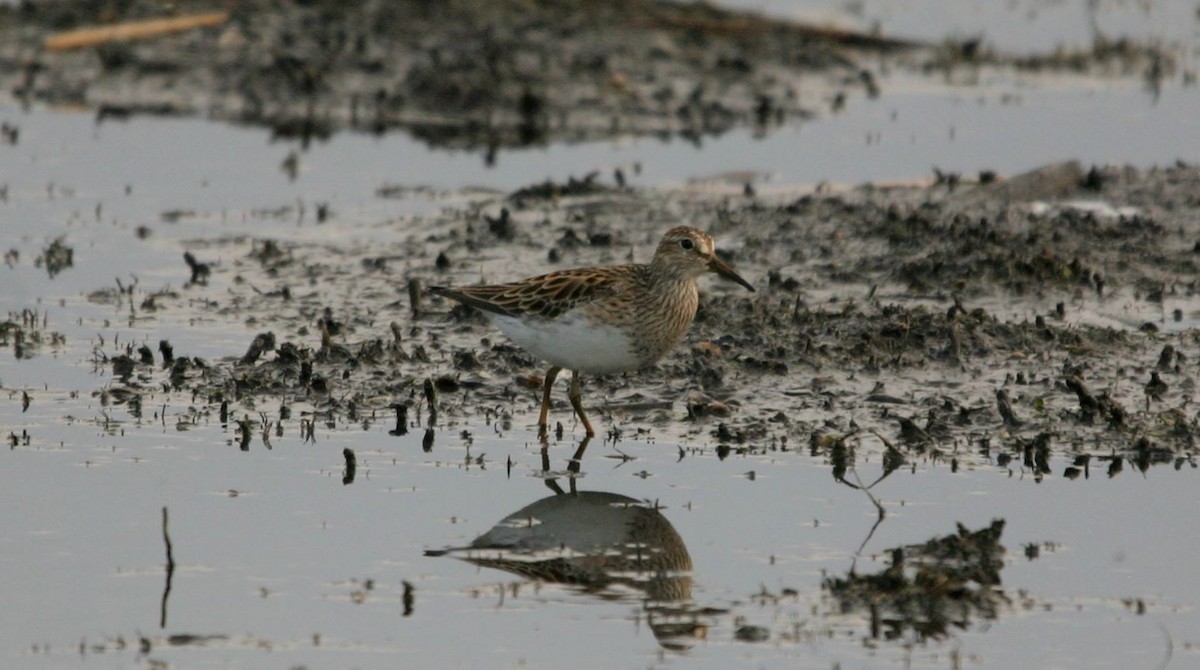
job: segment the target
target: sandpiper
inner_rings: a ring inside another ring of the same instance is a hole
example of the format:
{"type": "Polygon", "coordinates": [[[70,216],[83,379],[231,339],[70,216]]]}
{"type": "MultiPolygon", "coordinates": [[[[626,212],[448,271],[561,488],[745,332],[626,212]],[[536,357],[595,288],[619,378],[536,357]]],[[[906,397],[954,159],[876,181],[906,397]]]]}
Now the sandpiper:
{"type": "Polygon", "coordinates": [[[510,340],[551,365],[544,378],[538,426],[540,435],[546,435],[552,385],[562,368],[573,371],[568,397],[589,438],[596,434],[582,407],[580,374],[607,374],[633,370],[653,363],[677,345],[693,319],[698,307],[697,277],[711,271],[754,292],[754,287],[715,254],[713,239],[707,233],[682,225],[665,232],[650,263],[578,268],[560,271],[503,284],[454,287],[430,287],[430,291],[482,310],[510,340]]]}

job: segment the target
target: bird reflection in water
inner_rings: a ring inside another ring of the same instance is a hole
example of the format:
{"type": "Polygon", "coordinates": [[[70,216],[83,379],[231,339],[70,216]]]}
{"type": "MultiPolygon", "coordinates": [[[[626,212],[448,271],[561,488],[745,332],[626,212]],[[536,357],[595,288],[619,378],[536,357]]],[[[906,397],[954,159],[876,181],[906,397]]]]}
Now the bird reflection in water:
{"type": "Polygon", "coordinates": [[[597,491],[577,491],[575,483],[588,440],[584,438],[563,475],[569,480],[569,490],[563,491],[550,467],[548,449],[543,444],[542,459],[544,482],[555,493],[511,513],[465,547],[426,551],[426,556],[451,556],[482,567],[494,568],[537,581],[568,585],[605,600],[639,597],[649,625],[660,645],[670,649],[687,649],[690,641],[704,637],[707,630],[698,609],[691,602],[692,562],[682,538],[658,508],[622,494],[597,491]]]}

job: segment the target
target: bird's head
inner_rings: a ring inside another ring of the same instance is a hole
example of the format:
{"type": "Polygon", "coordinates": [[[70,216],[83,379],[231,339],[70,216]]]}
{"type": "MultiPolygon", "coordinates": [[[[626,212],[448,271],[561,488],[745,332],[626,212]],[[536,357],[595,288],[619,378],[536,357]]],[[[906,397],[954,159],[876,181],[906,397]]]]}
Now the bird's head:
{"type": "Polygon", "coordinates": [[[734,268],[717,256],[712,238],[704,232],[691,227],[680,226],[671,229],[665,233],[656,250],[653,264],[675,275],[693,278],[711,272],[737,283],[754,292],[754,287],[736,272],[734,268]]]}

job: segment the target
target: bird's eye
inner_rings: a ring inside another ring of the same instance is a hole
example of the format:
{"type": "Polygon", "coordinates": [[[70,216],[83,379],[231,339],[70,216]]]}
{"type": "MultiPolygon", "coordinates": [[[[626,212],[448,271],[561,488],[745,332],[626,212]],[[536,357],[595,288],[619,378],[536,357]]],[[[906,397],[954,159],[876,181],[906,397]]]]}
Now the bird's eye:
{"type": "Polygon", "coordinates": [[[690,239],[684,239],[679,241],[679,245],[682,249],[687,250],[693,250],[695,246],[694,242],[690,239]]]}

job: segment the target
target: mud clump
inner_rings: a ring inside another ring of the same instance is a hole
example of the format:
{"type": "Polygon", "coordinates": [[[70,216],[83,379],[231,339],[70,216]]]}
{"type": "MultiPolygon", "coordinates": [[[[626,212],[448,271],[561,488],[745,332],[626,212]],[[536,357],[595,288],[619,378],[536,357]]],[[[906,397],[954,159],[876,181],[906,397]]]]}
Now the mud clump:
{"type": "Polygon", "coordinates": [[[51,279],[66,269],[74,266],[74,249],[66,244],[64,237],[57,237],[49,244],[35,260],[35,266],[45,268],[51,279]]]}
{"type": "MultiPolygon", "coordinates": [[[[602,194],[610,189],[598,182],[599,172],[591,172],[581,178],[569,177],[565,183],[559,183],[551,180],[518,189],[509,195],[509,199],[521,207],[525,207],[532,201],[552,199],[562,197],[602,194]]],[[[508,220],[508,210],[504,209],[501,214],[504,222],[508,220]]],[[[498,224],[489,221],[494,233],[498,224]]]]}

